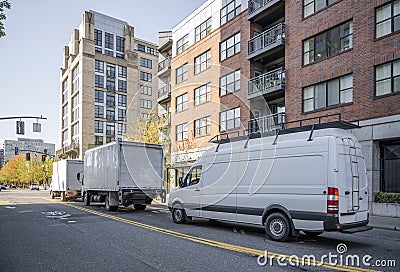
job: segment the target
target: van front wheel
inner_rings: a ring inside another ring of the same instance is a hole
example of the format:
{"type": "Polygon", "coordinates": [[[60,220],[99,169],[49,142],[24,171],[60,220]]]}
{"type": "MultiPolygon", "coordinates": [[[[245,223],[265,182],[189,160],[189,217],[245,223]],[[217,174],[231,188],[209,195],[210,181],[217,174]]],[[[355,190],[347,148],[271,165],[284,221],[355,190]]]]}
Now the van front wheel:
{"type": "Polygon", "coordinates": [[[184,209],[173,208],[172,213],[172,217],[174,222],[178,224],[182,224],[186,222],[186,214],[184,209]]]}
{"type": "Polygon", "coordinates": [[[276,241],[285,241],[289,238],[290,230],[290,225],[288,220],[285,216],[280,213],[272,213],[272,214],[268,216],[265,225],[266,234],[273,240],[276,241]]]}

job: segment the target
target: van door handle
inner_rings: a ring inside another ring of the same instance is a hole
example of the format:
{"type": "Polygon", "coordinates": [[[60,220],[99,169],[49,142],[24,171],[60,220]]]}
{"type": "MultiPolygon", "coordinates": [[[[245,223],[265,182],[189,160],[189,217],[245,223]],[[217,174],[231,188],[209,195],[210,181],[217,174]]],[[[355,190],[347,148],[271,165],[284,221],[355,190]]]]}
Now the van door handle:
{"type": "Polygon", "coordinates": [[[349,195],[350,193],[350,191],[345,191],[345,195],[349,195]]]}
{"type": "Polygon", "coordinates": [[[200,189],[196,189],[193,191],[200,191],[200,189]]]}

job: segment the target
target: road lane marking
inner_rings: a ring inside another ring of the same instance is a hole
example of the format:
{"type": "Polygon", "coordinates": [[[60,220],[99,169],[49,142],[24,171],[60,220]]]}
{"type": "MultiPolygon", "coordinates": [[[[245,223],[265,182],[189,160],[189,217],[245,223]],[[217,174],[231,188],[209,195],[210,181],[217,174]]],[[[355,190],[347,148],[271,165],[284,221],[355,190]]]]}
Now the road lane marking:
{"type": "MultiPolygon", "coordinates": [[[[154,226],[123,218],[109,214],[104,213],[85,208],[71,204],[67,203],[62,203],[52,200],[47,200],[49,201],[57,203],[93,214],[106,218],[125,223],[146,229],[154,231],[198,243],[218,248],[232,251],[246,254],[254,256],[265,256],[265,251],[263,250],[254,249],[216,241],[194,236],[181,233],[166,229],[161,228],[154,226]]],[[[333,265],[329,263],[325,262],[321,263],[317,261],[311,261],[312,266],[316,266],[318,263],[318,267],[322,267],[334,270],[343,271],[379,271],[363,268],[340,265],[333,265]]],[[[268,252],[268,258],[272,258],[277,259],[288,261],[291,257],[290,255],[268,252]]],[[[307,264],[308,260],[302,258],[298,258],[298,260],[290,260],[300,266],[302,263],[307,264]]]]}

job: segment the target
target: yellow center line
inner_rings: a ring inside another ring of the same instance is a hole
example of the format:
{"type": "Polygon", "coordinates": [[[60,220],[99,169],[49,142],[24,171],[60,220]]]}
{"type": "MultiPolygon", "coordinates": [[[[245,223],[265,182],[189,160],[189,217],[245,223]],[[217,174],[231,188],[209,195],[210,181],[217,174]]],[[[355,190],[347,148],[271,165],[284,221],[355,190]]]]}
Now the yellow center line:
{"type": "MultiPolygon", "coordinates": [[[[99,212],[72,204],[68,203],[62,203],[52,200],[46,199],[49,201],[54,202],[103,217],[107,218],[139,227],[176,237],[202,244],[214,247],[255,256],[266,256],[266,251],[250,248],[235,245],[216,241],[194,236],[181,233],[166,229],[161,228],[131,220],[116,216],[99,212]]],[[[282,260],[290,261],[298,265],[303,265],[323,267],[328,268],[333,270],[344,271],[362,271],[369,272],[378,270],[373,270],[364,268],[341,265],[333,265],[327,262],[320,262],[307,259],[303,258],[293,258],[293,256],[271,252],[267,252],[267,257],[282,260]]]]}

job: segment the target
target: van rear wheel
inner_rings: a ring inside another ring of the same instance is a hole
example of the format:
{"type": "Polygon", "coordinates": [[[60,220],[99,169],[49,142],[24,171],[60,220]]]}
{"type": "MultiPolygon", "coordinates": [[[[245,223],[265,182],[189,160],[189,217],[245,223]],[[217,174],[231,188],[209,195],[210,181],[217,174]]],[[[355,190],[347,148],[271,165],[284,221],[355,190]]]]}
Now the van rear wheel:
{"type": "Polygon", "coordinates": [[[136,210],[144,210],[146,207],[146,205],[142,204],[134,204],[135,211],[136,210]]]}
{"type": "Polygon", "coordinates": [[[267,217],[265,225],[266,234],[273,240],[276,241],[285,241],[289,238],[290,232],[290,225],[288,220],[283,214],[279,213],[272,213],[267,217]]]}
{"type": "Polygon", "coordinates": [[[173,207],[172,213],[172,217],[174,222],[178,224],[182,224],[186,222],[186,214],[184,209],[174,208],[173,207]]]}

